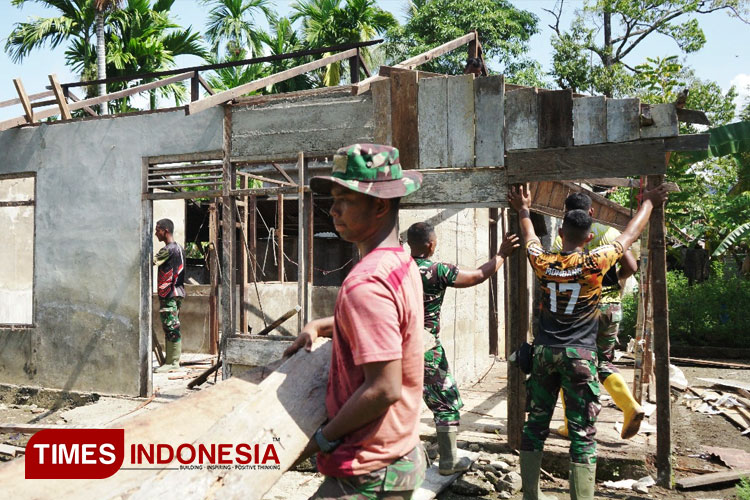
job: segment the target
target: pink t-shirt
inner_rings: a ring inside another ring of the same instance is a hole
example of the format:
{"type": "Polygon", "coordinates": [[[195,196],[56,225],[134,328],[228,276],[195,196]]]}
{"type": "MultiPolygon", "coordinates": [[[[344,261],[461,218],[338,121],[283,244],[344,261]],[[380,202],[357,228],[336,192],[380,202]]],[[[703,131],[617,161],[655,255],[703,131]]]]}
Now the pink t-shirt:
{"type": "Polygon", "coordinates": [[[344,437],[340,446],[330,454],[319,454],[317,463],[320,473],[331,476],[346,476],[359,475],[385,467],[412,450],[419,442],[418,423],[421,406],[423,381],[423,354],[422,350],[423,318],[422,284],[417,266],[409,254],[400,248],[377,248],[366,255],[352,270],[344,281],[338,294],[334,314],[333,348],[326,400],[328,416],[333,417],[364,381],[363,364],[402,359],[402,397],[379,418],[344,437]]]}

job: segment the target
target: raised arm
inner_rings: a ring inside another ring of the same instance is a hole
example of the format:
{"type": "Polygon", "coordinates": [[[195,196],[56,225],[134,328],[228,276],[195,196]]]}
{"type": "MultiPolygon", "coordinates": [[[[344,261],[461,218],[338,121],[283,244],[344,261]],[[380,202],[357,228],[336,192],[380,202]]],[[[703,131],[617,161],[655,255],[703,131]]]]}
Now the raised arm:
{"type": "Polygon", "coordinates": [[[666,187],[663,183],[662,185],[643,193],[641,206],[629,223],[621,235],[615,240],[621,243],[624,251],[628,250],[631,245],[639,238],[648,221],[654,206],[659,206],[667,200],[668,196],[668,192],[666,187]]]}
{"type": "Polygon", "coordinates": [[[475,286],[485,281],[500,269],[505,259],[512,254],[514,250],[520,246],[519,240],[518,236],[512,233],[506,233],[504,237],[503,241],[497,254],[477,269],[471,270],[460,269],[453,286],[454,288],[463,288],[475,286]]]}
{"type": "Polygon", "coordinates": [[[626,250],[623,255],[619,262],[620,266],[617,272],[618,280],[622,280],[626,279],[636,273],[638,267],[637,262],[634,256],[630,250],[626,250]]]}
{"type": "Polygon", "coordinates": [[[511,186],[508,195],[509,204],[518,212],[519,218],[519,223],[522,237],[525,243],[538,238],[535,233],[533,224],[530,218],[530,207],[531,203],[530,190],[528,183],[523,185],[511,186]]]}

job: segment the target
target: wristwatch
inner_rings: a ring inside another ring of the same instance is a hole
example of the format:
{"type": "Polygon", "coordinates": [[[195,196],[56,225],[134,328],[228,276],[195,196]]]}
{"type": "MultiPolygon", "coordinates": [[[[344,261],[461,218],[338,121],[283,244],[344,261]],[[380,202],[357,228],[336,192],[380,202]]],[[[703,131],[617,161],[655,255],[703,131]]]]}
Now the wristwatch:
{"type": "Polygon", "coordinates": [[[325,438],[322,432],[323,426],[321,425],[314,434],[314,438],[320,449],[324,453],[330,453],[334,451],[341,443],[341,439],[334,441],[330,441],[325,438]]]}

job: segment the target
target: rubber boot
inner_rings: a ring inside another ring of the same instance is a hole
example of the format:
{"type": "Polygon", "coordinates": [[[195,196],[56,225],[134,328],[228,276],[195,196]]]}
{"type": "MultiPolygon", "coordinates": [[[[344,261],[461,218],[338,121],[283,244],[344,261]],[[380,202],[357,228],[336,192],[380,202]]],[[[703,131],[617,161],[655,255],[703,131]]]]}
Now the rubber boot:
{"type": "Polygon", "coordinates": [[[458,426],[437,426],[437,438],[439,453],[439,475],[450,475],[468,470],[471,466],[471,460],[467,457],[458,458],[456,441],[457,439],[458,426]]]}
{"type": "Polygon", "coordinates": [[[523,500],[556,500],[556,497],[543,494],[540,487],[540,476],[542,455],[542,451],[522,451],[520,453],[520,463],[522,482],[523,500]]]}
{"type": "Polygon", "coordinates": [[[633,397],[623,377],[618,373],[611,373],[605,380],[603,384],[618,408],[622,410],[624,415],[624,422],[621,434],[622,439],[628,439],[636,435],[640,427],[642,421],[645,415],[643,408],[636,401],[633,397]]]}
{"type": "Polygon", "coordinates": [[[560,396],[562,404],[563,412],[564,424],[558,427],[557,432],[560,436],[565,437],[569,437],[568,428],[568,421],[565,412],[566,409],[563,390],[561,388],[560,392],[560,396]]]}
{"type": "Polygon", "coordinates": [[[571,462],[570,465],[569,479],[570,495],[571,500],[594,500],[596,464],[582,464],[571,462]]]}
{"type": "Polygon", "coordinates": [[[165,363],[154,371],[160,373],[174,371],[180,368],[179,362],[181,354],[181,340],[175,341],[177,342],[166,341],[166,346],[165,363]]]}

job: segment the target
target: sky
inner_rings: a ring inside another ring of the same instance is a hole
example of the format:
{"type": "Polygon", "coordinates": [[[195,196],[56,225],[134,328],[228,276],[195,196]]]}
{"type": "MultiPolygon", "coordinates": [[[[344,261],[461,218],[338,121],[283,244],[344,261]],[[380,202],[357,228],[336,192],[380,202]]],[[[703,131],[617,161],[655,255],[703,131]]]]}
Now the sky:
{"type": "MultiPolygon", "coordinates": [[[[698,52],[683,56],[674,42],[662,35],[652,35],[626,58],[625,62],[631,66],[644,62],[646,57],[663,57],[680,54],[681,62],[695,69],[698,78],[714,80],[725,90],[734,84],[740,93],[737,101],[738,107],[750,93],[750,49],[750,25],[728,17],[723,11],[698,17],[707,39],[706,45],[698,52]]],[[[19,64],[13,62],[4,51],[0,52],[0,101],[18,97],[11,79],[20,77],[27,93],[42,92],[49,83],[48,75],[54,72],[62,83],[79,79],[65,66],[64,45],[52,50],[45,48],[34,52],[19,64]]],[[[553,17],[543,9],[554,9],[555,0],[510,0],[515,7],[534,12],[539,18],[540,33],[531,38],[528,56],[540,62],[547,72],[551,67],[552,51],[550,41],[552,30],[547,26],[553,22],[553,17]]],[[[29,2],[21,8],[10,5],[10,0],[0,0],[0,42],[3,47],[15,23],[24,21],[31,16],[51,17],[56,15],[54,10],[46,9],[37,3],[29,2]]],[[[176,0],[172,11],[178,24],[202,31],[205,26],[207,7],[198,0],[176,0]]],[[[391,12],[402,22],[406,0],[376,0],[380,7],[391,12]]],[[[568,27],[575,9],[582,8],[583,0],[566,0],[561,26],[568,27]]],[[[23,114],[20,105],[0,108],[0,121],[23,114]]],[[[291,1],[271,0],[276,11],[282,15],[289,15],[291,1]]],[[[177,59],[178,66],[198,65],[204,63],[199,59],[188,55],[177,59]]]]}

